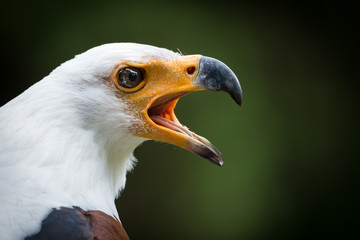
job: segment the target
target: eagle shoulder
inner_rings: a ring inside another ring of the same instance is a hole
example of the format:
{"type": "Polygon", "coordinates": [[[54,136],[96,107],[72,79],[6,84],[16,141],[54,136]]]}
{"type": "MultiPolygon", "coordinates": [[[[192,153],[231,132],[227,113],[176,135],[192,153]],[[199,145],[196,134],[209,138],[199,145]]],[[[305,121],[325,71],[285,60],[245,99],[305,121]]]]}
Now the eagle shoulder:
{"type": "Polygon", "coordinates": [[[85,211],[78,207],[69,208],[65,207],[53,208],[49,215],[42,221],[41,228],[39,232],[31,236],[26,237],[25,240],[43,240],[47,239],[58,240],[62,239],[75,240],[94,240],[92,239],[100,240],[104,239],[111,240],[129,240],[129,238],[121,223],[117,219],[97,210],[89,211],[85,211]]]}

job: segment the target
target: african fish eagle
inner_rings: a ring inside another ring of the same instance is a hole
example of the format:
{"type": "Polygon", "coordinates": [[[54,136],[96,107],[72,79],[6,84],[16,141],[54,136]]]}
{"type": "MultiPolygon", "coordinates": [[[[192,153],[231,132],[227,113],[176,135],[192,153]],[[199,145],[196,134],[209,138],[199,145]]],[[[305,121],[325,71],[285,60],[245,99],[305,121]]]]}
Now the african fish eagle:
{"type": "Polygon", "coordinates": [[[222,62],[213,58],[197,55],[184,55],[165,49],[146,45],[130,43],[113,43],[99,46],[91,49],[62,64],[41,80],[2,107],[0,113],[0,239],[129,239],[121,224],[114,201],[125,185],[127,171],[133,168],[135,159],[133,155],[134,149],[146,139],[153,139],[182,147],[220,166],[223,162],[221,154],[208,140],[190,131],[178,121],[173,111],[179,98],[192,92],[207,89],[215,91],[226,91],[240,106],[242,99],[241,87],[234,73],[222,62]]]}

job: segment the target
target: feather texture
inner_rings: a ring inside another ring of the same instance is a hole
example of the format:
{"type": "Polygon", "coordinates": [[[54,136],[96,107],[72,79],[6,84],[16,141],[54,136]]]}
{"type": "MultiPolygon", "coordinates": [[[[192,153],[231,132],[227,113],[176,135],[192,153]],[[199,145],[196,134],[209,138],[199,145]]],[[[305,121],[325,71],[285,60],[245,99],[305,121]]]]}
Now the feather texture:
{"type": "Polygon", "coordinates": [[[123,60],[145,62],[149,59],[176,59],[180,54],[164,49],[145,45],[126,43],[114,43],[96,47],[64,63],[39,82],[5,105],[0,110],[0,238],[5,239],[20,239],[40,231],[40,223],[54,208],[63,207],[81,206],[85,211],[95,209],[118,218],[114,200],[125,185],[127,172],[133,167],[135,161],[132,152],[145,139],[133,136],[132,129],[137,120],[134,116],[134,109],[128,109],[125,103],[118,98],[104,79],[108,78],[118,63],[123,60]]]}

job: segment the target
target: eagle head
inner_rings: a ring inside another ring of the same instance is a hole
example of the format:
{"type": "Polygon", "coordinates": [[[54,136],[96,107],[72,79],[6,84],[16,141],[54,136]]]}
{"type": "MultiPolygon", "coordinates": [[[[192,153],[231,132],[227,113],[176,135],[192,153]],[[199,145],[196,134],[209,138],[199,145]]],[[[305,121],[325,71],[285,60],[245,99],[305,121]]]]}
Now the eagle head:
{"type": "Polygon", "coordinates": [[[215,91],[226,91],[240,106],[242,99],[242,91],[238,80],[230,68],[220,61],[213,58],[197,55],[183,55],[168,50],[147,45],[128,43],[114,43],[93,48],[60,66],[51,73],[54,77],[58,74],[64,84],[71,85],[73,90],[81,93],[74,93],[72,97],[84,128],[96,130],[98,138],[103,138],[117,146],[136,145],[145,139],[151,139],[172,144],[186,149],[220,166],[223,164],[222,155],[209,141],[191,131],[180,123],[176,117],[174,111],[177,101],[182,97],[192,92],[207,89],[215,91]]]}

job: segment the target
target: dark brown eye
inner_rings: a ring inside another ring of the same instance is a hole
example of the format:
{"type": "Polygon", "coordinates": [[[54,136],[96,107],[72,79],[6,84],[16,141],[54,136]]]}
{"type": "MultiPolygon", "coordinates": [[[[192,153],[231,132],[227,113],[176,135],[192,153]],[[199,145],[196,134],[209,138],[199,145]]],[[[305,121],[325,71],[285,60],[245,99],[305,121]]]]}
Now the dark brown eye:
{"type": "Polygon", "coordinates": [[[142,83],[144,79],[144,75],[140,68],[128,67],[121,69],[118,73],[118,83],[121,87],[128,88],[133,88],[137,87],[140,83],[142,83]]]}

